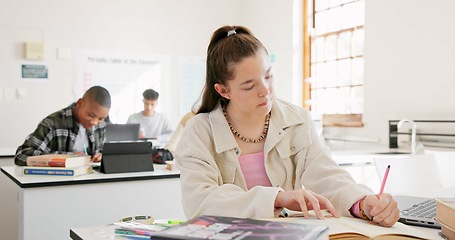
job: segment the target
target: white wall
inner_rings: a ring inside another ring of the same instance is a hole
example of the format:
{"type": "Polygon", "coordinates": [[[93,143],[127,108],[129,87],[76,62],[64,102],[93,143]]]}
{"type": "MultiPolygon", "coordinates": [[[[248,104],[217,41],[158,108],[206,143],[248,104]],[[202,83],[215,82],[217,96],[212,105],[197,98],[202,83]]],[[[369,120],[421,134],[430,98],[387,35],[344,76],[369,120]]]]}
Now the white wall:
{"type": "MultiPolygon", "coordinates": [[[[40,120],[47,115],[68,105],[74,100],[72,93],[72,64],[70,60],[57,59],[57,48],[76,49],[80,48],[171,55],[171,88],[177,89],[180,80],[179,55],[204,55],[213,30],[223,25],[237,23],[239,18],[239,1],[225,0],[171,0],[167,1],[153,0],[41,0],[37,1],[27,0],[8,1],[0,0],[0,80],[0,94],[6,88],[27,90],[27,97],[23,99],[6,100],[0,96],[0,147],[16,147],[24,141],[26,135],[33,131],[40,120]],[[20,79],[20,63],[24,62],[23,42],[44,41],[45,51],[45,62],[49,65],[49,81],[43,83],[25,82],[20,79]]],[[[166,113],[176,124],[179,119],[177,101],[171,103],[172,108],[166,113]]]]}
{"type": "MultiPolygon", "coordinates": [[[[275,92],[278,97],[293,102],[301,96],[301,91],[294,92],[301,87],[292,82],[293,73],[300,71],[299,66],[293,66],[292,54],[298,41],[292,30],[293,4],[300,0],[245,0],[241,1],[223,0],[133,0],[97,0],[32,1],[20,0],[14,1],[0,0],[0,45],[2,49],[0,56],[0,90],[7,88],[26,88],[28,96],[23,100],[5,100],[0,97],[0,147],[15,147],[22,143],[26,135],[34,129],[39,121],[48,114],[69,104],[73,99],[71,92],[72,81],[71,62],[56,59],[56,49],[61,47],[140,52],[155,54],[169,54],[171,58],[171,83],[173,88],[179,88],[179,55],[204,55],[211,35],[215,29],[223,25],[241,24],[250,28],[253,32],[277,58],[275,69],[275,92]],[[51,79],[48,83],[40,84],[21,81],[18,68],[23,59],[22,43],[28,41],[37,41],[44,39],[46,58],[45,62],[49,63],[51,79]]],[[[451,11],[455,6],[455,2],[450,0],[424,1],[402,0],[366,0],[365,47],[365,101],[364,128],[326,128],[329,134],[344,136],[354,136],[378,139],[385,145],[388,141],[388,120],[404,118],[419,119],[455,119],[455,101],[452,92],[455,87],[455,60],[449,57],[455,53],[455,35],[451,29],[455,16],[451,11]]],[[[178,120],[178,101],[173,101],[169,114],[176,124],[178,120]]]]}
{"type": "MultiPolygon", "coordinates": [[[[180,73],[179,57],[190,55],[204,56],[211,36],[214,30],[223,25],[244,25],[250,28],[276,57],[275,74],[278,78],[275,89],[276,95],[290,101],[294,98],[288,93],[292,86],[292,59],[291,16],[293,0],[255,0],[243,1],[221,0],[171,0],[167,1],[151,0],[100,0],[96,1],[84,0],[66,0],[62,1],[48,0],[33,1],[29,0],[8,1],[0,0],[0,44],[2,51],[0,58],[0,94],[6,88],[26,90],[28,96],[24,99],[5,100],[0,95],[0,107],[2,114],[0,121],[0,147],[16,147],[22,143],[26,135],[33,131],[40,120],[49,114],[66,106],[80,96],[73,96],[71,90],[73,77],[71,60],[57,59],[57,48],[78,49],[80,48],[155,54],[169,54],[171,58],[171,89],[179,89],[180,73]],[[23,42],[42,42],[45,46],[45,60],[40,62],[48,64],[50,79],[45,83],[25,82],[20,79],[19,65],[24,62],[23,42]]],[[[176,124],[180,118],[179,111],[179,96],[175,96],[176,100],[169,103],[170,109],[163,110],[176,124]]]]}
{"type": "Polygon", "coordinates": [[[365,41],[365,102],[364,121],[365,127],[344,129],[338,128],[332,128],[328,131],[335,135],[380,138],[381,143],[388,145],[388,120],[394,120],[404,118],[424,120],[455,120],[455,99],[454,95],[455,85],[455,35],[453,29],[455,1],[449,0],[423,1],[405,0],[366,0],[365,41]]]}
{"type": "MultiPolygon", "coordinates": [[[[275,89],[278,96],[291,101],[292,97],[288,90],[292,89],[291,72],[291,55],[292,51],[291,24],[292,0],[281,1],[275,0],[258,1],[206,0],[171,0],[167,1],[151,0],[102,0],[96,1],[84,0],[80,1],[72,0],[59,1],[47,0],[34,1],[26,0],[11,1],[0,0],[0,44],[2,51],[0,58],[0,94],[6,88],[26,90],[28,96],[24,99],[5,100],[0,95],[0,108],[3,116],[0,120],[0,131],[2,136],[9,136],[0,138],[0,147],[16,147],[22,143],[26,135],[33,131],[40,120],[49,114],[66,106],[80,96],[72,96],[72,64],[70,60],[57,59],[57,48],[76,49],[80,48],[155,54],[169,54],[171,58],[171,89],[178,89],[180,73],[179,57],[190,55],[205,56],[207,45],[214,30],[223,25],[244,25],[250,28],[277,58],[275,71],[280,80],[275,89]],[[48,64],[50,79],[45,83],[25,82],[20,79],[19,65],[24,62],[23,42],[42,42],[45,46],[45,60],[39,62],[48,64]]],[[[165,112],[176,124],[180,118],[178,96],[173,96],[177,99],[169,103],[170,109],[165,112]]]]}
{"type": "MultiPolygon", "coordinates": [[[[292,75],[293,71],[292,58],[294,44],[299,44],[298,40],[302,41],[301,38],[297,40],[293,39],[292,25],[293,9],[293,2],[299,0],[287,0],[283,1],[275,0],[250,0],[246,1],[240,1],[240,22],[251,29],[253,33],[265,46],[270,54],[275,54],[276,60],[273,68],[274,80],[274,89],[276,96],[280,97],[281,99],[296,103],[293,99],[292,89],[293,89],[292,75]]],[[[302,106],[301,100],[297,103],[302,106]]],[[[301,94],[300,90],[297,94],[301,94]]]]}

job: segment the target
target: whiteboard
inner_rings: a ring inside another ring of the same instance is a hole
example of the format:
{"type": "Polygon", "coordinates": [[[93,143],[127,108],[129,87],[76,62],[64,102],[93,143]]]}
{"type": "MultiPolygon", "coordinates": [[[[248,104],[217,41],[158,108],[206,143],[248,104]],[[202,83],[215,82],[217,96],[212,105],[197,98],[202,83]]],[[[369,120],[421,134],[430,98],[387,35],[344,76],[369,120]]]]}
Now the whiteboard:
{"type": "Polygon", "coordinates": [[[169,109],[170,104],[166,98],[169,94],[170,78],[170,57],[166,55],[147,54],[141,53],[97,50],[82,49],[75,49],[72,54],[73,66],[73,91],[74,99],[80,98],[86,90],[95,85],[103,86],[111,93],[112,105],[109,115],[112,122],[117,123],[125,123],[130,114],[143,110],[142,93],[145,89],[151,88],[160,93],[160,103],[157,108],[157,112],[161,109],[169,109]]]}

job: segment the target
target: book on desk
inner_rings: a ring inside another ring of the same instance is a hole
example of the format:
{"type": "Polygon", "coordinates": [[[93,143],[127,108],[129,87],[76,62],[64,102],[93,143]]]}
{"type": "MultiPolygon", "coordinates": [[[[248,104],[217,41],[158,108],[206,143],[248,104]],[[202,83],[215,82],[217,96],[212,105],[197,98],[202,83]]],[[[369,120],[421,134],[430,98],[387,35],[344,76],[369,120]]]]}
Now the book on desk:
{"type": "Polygon", "coordinates": [[[455,239],[455,198],[437,198],[435,199],[436,203],[436,220],[440,223],[441,227],[441,231],[443,235],[449,239],[455,239]]]}
{"type": "Polygon", "coordinates": [[[90,164],[91,157],[88,155],[82,155],[60,154],[44,154],[42,155],[32,156],[28,156],[26,160],[26,165],[36,167],[75,167],[86,166],[90,164]]]}
{"type": "Polygon", "coordinates": [[[302,224],[298,224],[274,221],[258,220],[246,218],[240,218],[216,216],[208,216],[204,215],[193,219],[179,225],[152,234],[151,239],[239,239],[272,239],[276,240],[285,239],[291,239],[296,240],[303,239],[313,240],[329,238],[327,232],[328,228],[324,226],[313,226],[302,224]]]}
{"type": "Polygon", "coordinates": [[[23,176],[52,176],[67,177],[71,177],[80,176],[85,174],[89,174],[93,172],[93,168],[90,164],[86,166],[74,167],[37,167],[25,166],[22,168],[22,172],[23,176]]]}
{"type": "Polygon", "coordinates": [[[45,155],[32,156],[28,156],[26,162],[27,162],[27,166],[22,167],[22,176],[60,176],[71,177],[78,176],[91,173],[93,172],[93,168],[90,164],[91,157],[88,155],[81,155],[59,154],[43,154],[45,155]]]}

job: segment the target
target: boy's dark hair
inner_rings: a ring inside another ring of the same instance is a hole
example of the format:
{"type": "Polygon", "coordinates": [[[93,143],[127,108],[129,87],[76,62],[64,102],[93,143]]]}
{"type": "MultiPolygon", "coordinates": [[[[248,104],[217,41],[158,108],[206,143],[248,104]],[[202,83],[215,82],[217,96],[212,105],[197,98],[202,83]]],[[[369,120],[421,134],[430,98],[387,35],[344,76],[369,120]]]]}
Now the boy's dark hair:
{"type": "Polygon", "coordinates": [[[148,89],[144,91],[143,94],[142,93],[144,99],[149,100],[157,100],[159,97],[159,93],[152,89],[148,89]]]}
{"type": "Polygon", "coordinates": [[[110,109],[111,107],[111,98],[110,94],[106,88],[99,86],[94,86],[90,88],[84,93],[83,98],[89,100],[89,101],[93,101],[101,105],[102,106],[110,109]]]}

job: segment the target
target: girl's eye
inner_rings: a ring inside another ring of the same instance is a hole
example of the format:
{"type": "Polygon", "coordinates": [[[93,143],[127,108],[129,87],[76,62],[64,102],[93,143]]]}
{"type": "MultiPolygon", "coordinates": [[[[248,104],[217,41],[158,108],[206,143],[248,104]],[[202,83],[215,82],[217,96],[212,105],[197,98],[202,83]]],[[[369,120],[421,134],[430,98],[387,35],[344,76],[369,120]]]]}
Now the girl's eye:
{"type": "Polygon", "coordinates": [[[253,85],[250,87],[245,89],[245,90],[249,90],[253,89],[254,85],[253,85]]]}

